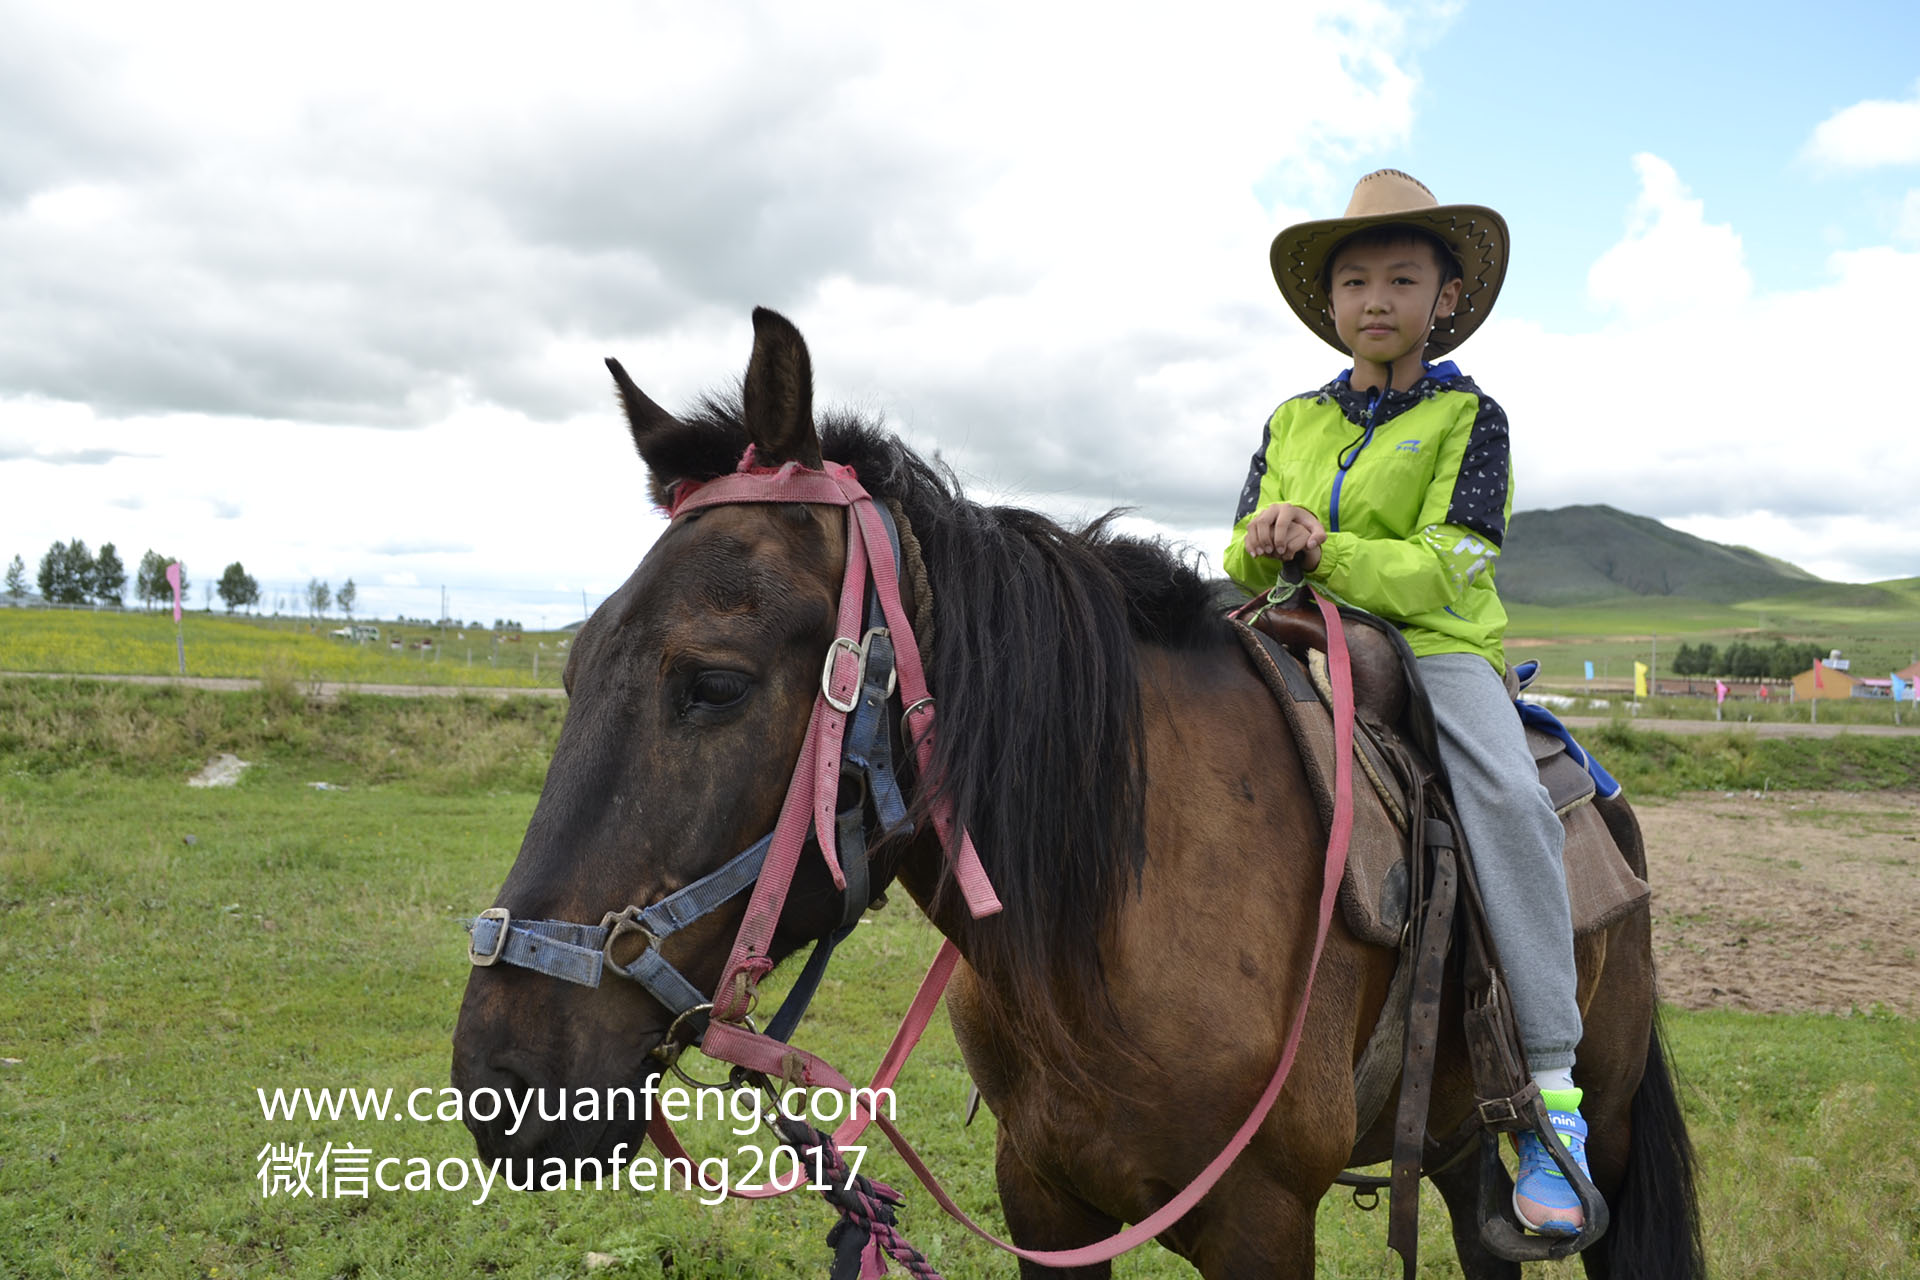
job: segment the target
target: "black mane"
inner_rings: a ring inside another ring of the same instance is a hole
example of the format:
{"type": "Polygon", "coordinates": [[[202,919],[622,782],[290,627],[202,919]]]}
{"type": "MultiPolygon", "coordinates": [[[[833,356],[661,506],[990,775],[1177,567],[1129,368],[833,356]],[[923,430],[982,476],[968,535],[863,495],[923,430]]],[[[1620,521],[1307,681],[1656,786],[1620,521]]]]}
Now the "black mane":
{"type": "MultiPolygon", "coordinates": [[[[1164,543],[1115,533],[1111,513],[1073,530],[1029,509],[980,505],[965,498],[949,468],[921,458],[890,433],[849,415],[826,415],[820,423],[823,456],[853,467],[869,494],[899,503],[922,549],[933,593],[934,637],[927,678],[939,706],[937,750],[931,776],[944,781],[1006,909],[975,932],[969,958],[980,972],[1024,992],[1022,1031],[1043,1047],[1064,1034],[1053,1011],[1065,998],[1106,1007],[1098,945],[1114,904],[1144,865],[1144,750],[1136,644],[1191,650],[1228,638],[1214,585],[1164,543]]],[[[708,398],[685,424],[680,478],[709,478],[732,471],[748,441],[737,402],[708,398]]]]}

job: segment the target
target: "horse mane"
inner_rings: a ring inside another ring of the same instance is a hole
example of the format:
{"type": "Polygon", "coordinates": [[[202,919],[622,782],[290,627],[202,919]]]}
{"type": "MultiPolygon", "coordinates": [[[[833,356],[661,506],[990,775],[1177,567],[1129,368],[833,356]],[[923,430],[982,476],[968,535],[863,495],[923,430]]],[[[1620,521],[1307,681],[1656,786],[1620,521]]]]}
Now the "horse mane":
{"type": "MultiPolygon", "coordinates": [[[[899,504],[920,544],[933,592],[934,644],[926,659],[929,686],[939,704],[937,747],[930,774],[951,796],[1006,909],[970,934],[969,962],[1005,993],[1011,1027],[1079,1086],[1088,1083],[1062,1010],[1095,1016],[1118,1029],[1100,960],[1100,949],[1121,894],[1138,885],[1146,857],[1144,736],[1137,644],[1192,650],[1225,642],[1228,633],[1214,585],[1164,542],[1119,534],[1111,511],[1076,530],[1031,510],[970,502],[948,466],[924,460],[890,432],[847,413],[821,415],[822,454],[853,468],[869,494],[899,504]]],[[[706,479],[732,470],[748,440],[737,400],[704,398],[676,453],[697,467],[675,478],[706,479]]],[[[949,869],[939,893],[956,892],[949,869]]],[[[921,786],[915,806],[925,810],[928,788],[921,786]]]]}

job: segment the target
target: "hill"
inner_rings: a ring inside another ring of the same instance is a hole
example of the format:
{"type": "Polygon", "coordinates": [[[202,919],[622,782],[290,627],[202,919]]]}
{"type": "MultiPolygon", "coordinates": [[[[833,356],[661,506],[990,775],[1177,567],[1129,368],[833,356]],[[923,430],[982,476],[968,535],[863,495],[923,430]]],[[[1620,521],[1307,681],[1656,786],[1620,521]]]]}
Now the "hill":
{"type": "Polygon", "coordinates": [[[1677,597],[1722,604],[1817,593],[1833,604],[1842,593],[1848,605],[1867,608],[1899,601],[1879,587],[1829,583],[1798,567],[1747,548],[1715,543],[1671,528],[1655,520],[1600,504],[1515,513],[1499,564],[1499,582],[1502,598],[1517,603],[1564,606],[1635,597],[1677,597]]]}

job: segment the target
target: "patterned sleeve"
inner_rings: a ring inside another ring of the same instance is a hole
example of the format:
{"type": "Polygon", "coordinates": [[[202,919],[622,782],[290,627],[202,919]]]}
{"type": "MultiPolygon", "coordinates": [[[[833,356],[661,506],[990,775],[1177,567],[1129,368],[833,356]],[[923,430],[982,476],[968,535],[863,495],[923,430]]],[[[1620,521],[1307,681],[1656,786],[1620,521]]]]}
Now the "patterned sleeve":
{"type": "Polygon", "coordinates": [[[1506,415],[1495,401],[1481,393],[1465,451],[1461,459],[1445,521],[1475,531],[1497,548],[1503,546],[1511,471],[1510,444],[1506,415]]]}

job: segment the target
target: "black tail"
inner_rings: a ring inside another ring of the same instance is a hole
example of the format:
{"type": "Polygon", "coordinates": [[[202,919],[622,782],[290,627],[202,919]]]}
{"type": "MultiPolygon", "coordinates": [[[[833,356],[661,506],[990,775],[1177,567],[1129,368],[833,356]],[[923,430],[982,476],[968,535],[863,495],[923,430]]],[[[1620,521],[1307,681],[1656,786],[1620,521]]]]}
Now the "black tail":
{"type": "Polygon", "coordinates": [[[1631,1143],[1624,1180],[1611,1205],[1612,1221],[1608,1234],[1587,1251],[1590,1276],[1606,1276],[1616,1280],[1656,1276],[1666,1280],[1698,1280],[1706,1275],[1695,1182],[1695,1159],[1663,1048],[1657,1015],[1650,1030],[1645,1073],[1630,1106],[1631,1143]]]}

